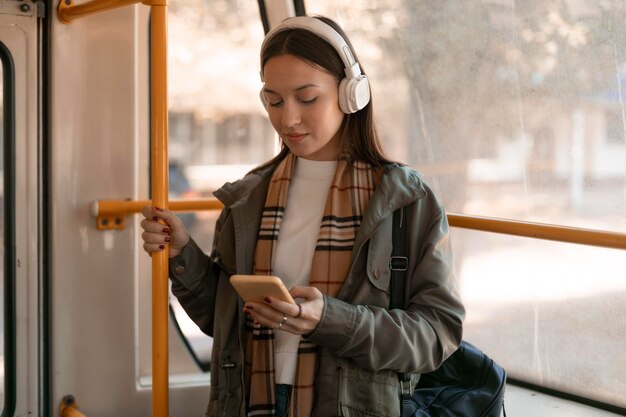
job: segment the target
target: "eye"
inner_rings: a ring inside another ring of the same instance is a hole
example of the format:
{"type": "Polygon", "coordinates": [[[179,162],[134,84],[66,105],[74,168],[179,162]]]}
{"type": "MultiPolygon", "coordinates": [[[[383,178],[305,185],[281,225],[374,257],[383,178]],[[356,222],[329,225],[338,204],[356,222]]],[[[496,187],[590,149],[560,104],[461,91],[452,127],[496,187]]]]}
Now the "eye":
{"type": "Polygon", "coordinates": [[[269,104],[270,107],[278,107],[283,104],[283,100],[276,100],[274,101],[270,101],[269,104]]]}
{"type": "Polygon", "coordinates": [[[314,103],[317,99],[317,97],[315,97],[311,99],[301,99],[299,100],[302,104],[309,105],[314,103]]]}

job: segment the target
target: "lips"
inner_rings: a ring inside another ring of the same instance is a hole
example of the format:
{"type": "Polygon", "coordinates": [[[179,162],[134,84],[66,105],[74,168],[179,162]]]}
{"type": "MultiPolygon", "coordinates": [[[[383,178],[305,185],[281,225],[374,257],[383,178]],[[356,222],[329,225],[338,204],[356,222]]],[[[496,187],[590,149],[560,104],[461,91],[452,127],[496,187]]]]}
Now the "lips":
{"type": "Polygon", "coordinates": [[[303,140],[307,135],[306,133],[290,133],[288,134],[284,134],[283,137],[289,141],[292,142],[299,142],[303,140]]]}

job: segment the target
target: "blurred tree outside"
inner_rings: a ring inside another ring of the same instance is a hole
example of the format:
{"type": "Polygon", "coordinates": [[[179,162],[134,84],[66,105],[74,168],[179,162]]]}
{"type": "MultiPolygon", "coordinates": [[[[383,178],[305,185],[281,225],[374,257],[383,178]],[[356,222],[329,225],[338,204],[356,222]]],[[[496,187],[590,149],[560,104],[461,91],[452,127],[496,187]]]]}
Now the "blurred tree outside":
{"type": "MultiPolygon", "coordinates": [[[[510,146],[511,152],[521,152],[518,159],[524,174],[522,188],[526,193],[539,172],[543,179],[538,191],[549,192],[546,181],[561,163],[561,177],[567,173],[567,160],[559,163],[567,143],[556,149],[557,135],[572,136],[563,129],[572,129],[572,115],[587,103],[619,90],[624,79],[626,3],[620,0],[536,0],[521,2],[498,0],[432,2],[424,0],[340,0],[331,2],[319,0],[306,4],[307,12],[324,14],[338,21],[348,32],[365,70],[371,79],[379,131],[392,158],[402,160],[425,174],[450,211],[463,211],[466,205],[472,160],[496,158],[502,143],[518,141],[521,145],[510,146]]],[[[263,115],[258,99],[258,51],[263,35],[257,5],[239,0],[191,0],[171,3],[170,25],[173,37],[177,40],[170,57],[172,83],[171,104],[175,111],[192,112],[197,119],[219,123],[238,114],[263,115]]],[[[613,136],[619,138],[623,107],[615,100],[611,118],[613,136]]],[[[271,129],[264,129],[261,137],[245,143],[273,147],[271,129]]],[[[211,151],[219,153],[219,141],[234,140],[215,137],[216,147],[211,151]]],[[[228,161],[237,156],[230,152],[228,161]]]]}
{"type": "Polygon", "coordinates": [[[406,21],[389,40],[387,47],[401,46],[405,74],[410,84],[410,117],[407,132],[407,152],[413,157],[407,162],[418,167],[442,166],[448,169],[433,169],[451,210],[460,210],[464,200],[465,182],[465,164],[470,157],[489,157],[494,145],[494,138],[521,135],[539,136],[542,129],[550,127],[555,114],[569,114],[581,105],[581,101],[608,90],[618,90],[619,69],[624,63],[626,4],[620,1],[536,1],[518,2],[487,0],[478,2],[450,1],[443,2],[407,1],[404,6],[406,21]],[[535,105],[540,102],[552,108],[547,113],[535,105]]]}

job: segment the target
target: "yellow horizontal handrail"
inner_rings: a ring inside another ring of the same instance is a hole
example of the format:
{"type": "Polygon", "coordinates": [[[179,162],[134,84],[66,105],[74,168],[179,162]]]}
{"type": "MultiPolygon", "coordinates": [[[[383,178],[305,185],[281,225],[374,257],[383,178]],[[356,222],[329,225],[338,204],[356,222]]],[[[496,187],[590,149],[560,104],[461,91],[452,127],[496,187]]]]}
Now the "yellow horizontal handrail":
{"type": "Polygon", "coordinates": [[[79,18],[89,15],[122,7],[142,2],[142,0],[94,0],[78,5],[74,5],[72,0],[60,0],[57,10],[57,14],[60,21],[64,23],[69,23],[79,18]]]}
{"type": "Polygon", "coordinates": [[[59,409],[59,413],[60,417],[87,417],[82,413],[78,409],[77,403],[72,395],[65,395],[61,401],[59,409]]]}
{"type": "MultiPolygon", "coordinates": [[[[455,227],[517,236],[602,247],[626,249],[626,234],[588,229],[511,220],[456,214],[448,214],[448,219],[450,226],[455,227]]],[[[92,210],[94,217],[105,216],[120,216],[140,212],[143,207],[150,205],[150,201],[101,201],[94,202],[92,210]]],[[[170,211],[187,211],[218,210],[224,207],[216,198],[201,200],[170,200],[170,211]]]]}
{"type": "Polygon", "coordinates": [[[623,249],[626,249],[626,234],[588,229],[553,225],[521,221],[456,214],[448,214],[448,218],[450,226],[454,227],[525,237],[594,246],[623,249]]]}
{"type": "MultiPolygon", "coordinates": [[[[140,213],[141,209],[152,204],[150,200],[140,200],[136,201],[128,200],[101,200],[92,203],[92,213],[94,217],[104,216],[127,215],[127,214],[140,213]]],[[[199,200],[169,200],[169,210],[178,212],[193,211],[220,210],[224,205],[218,200],[214,198],[199,200]]]]}

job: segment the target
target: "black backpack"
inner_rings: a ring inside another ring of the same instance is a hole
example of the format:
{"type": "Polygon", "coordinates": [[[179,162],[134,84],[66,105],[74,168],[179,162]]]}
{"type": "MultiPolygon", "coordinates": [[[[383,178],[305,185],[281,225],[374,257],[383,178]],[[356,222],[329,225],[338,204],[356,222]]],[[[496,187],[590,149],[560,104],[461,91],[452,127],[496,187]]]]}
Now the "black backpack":
{"type": "MultiPolygon", "coordinates": [[[[422,375],[414,392],[410,392],[410,375],[399,373],[402,388],[401,399],[401,417],[499,417],[504,410],[504,396],[506,381],[506,371],[469,342],[463,341],[457,350],[436,370],[422,375]]],[[[406,208],[404,207],[395,211],[393,215],[393,253],[390,261],[391,275],[391,297],[390,308],[404,308],[404,292],[408,262],[406,255],[406,221],[406,208]]]]}

